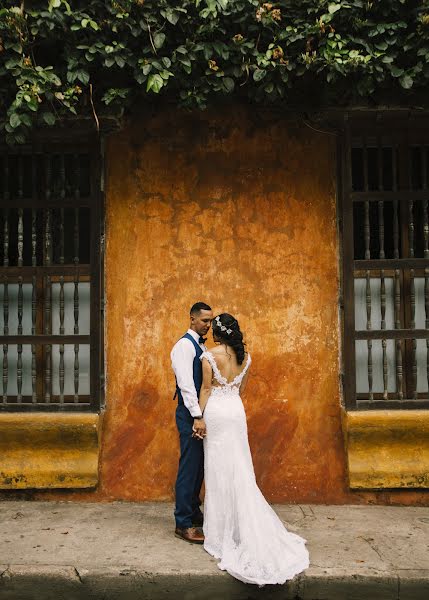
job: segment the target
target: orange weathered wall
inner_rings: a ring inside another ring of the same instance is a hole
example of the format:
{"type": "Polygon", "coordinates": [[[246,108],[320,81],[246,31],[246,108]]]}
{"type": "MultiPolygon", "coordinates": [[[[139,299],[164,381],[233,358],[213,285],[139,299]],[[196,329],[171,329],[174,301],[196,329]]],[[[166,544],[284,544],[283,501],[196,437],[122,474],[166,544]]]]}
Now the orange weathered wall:
{"type": "MultiPolygon", "coordinates": [[[[310,502],[391,501],[396,494],[350,493],[347,488],[339,399],[338,257],[335,190],[335,136],[319,133],[298,122],[243,109],[191,114],[164,111],[136,119],[129,128],[112,138],[107,149],[107,223],[106,272],[107,306],[107,402],[101,462],[101,494],[111,497],[137,500],[172,499],[178,456],[178,444],[174,416],[174,384],[169,357],[171,346],[187,327],[189,306],[198,299],[210,303],[216,312],[229,311],[238,317],[253,359],[253,371],[245,397],[250,439],[258,482],[269,500],[277,502],[301,501],[310,502]]],[[[404,492],[405,502],[423,499],[424,494],[404,492]]]]}
{"type": "Polygon", "coordinates": [[[108,145],[106,280],[107,292],[107,412],[105,417],[101,475],[103,490],[116,497],[138,499],[171,499],[177,466],[178,450],[173,401],[174,385],[169,356],[171,347],[188,325],[189,306],[198,299],[210,303],[216,312],[229,311],[238,317],[253,359],[253,371],[245,399],[257,480],[270,500],[331,501],[344,489],[344,462],[338,392],[337,264],[334,139],[274,117],[265,120],[241,109],[220,115],[165,113],[136,122],[108,145]]]}
{"type": "Polygon", "coordinates": [[[174,383],[169,356],[171,347],[188,326],[188,307],[198,299],[210,303],[216,312],[229,311],[238,317],[253,359],[252,373],[244,400],[257,479],[268,501],[336,503],[347,502],[424,503],[428,495],[415,491],[353,492],[348,491],[339,395],[338,254],[335,190],[336,165],[334,136],[317,132],[296,121],[241,107],[217,112],[192,114],[166,110],[136,117],[126,130],[111,137],[106,147],[106,365],[107,369],[106,410],[103,425],[99,488],[96,492],[38,493],[42,496],[90,499],[172,500],[178,457],[178,441],[174,418],[174,383]]]}

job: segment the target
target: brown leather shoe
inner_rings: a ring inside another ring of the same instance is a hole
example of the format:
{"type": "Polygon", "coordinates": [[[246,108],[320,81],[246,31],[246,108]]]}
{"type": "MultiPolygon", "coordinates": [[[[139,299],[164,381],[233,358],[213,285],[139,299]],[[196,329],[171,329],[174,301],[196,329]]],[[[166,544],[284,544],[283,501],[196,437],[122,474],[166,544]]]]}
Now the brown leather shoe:
{"type": "Polygon", "coordinates": [[[183,529],[177,528],[175,530],[175,536],[185,540],[191,543],[200,544],[204,544],[204,536],[200,528],[190,527],[192,528],[187,528],[183,529]]]}

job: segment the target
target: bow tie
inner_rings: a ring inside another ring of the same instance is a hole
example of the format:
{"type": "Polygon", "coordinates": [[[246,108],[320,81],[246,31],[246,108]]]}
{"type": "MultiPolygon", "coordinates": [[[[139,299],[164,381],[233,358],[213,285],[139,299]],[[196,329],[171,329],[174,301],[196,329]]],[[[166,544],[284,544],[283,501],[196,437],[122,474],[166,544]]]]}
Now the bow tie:
{"type": "Polygon", "coordinates": [[[205,343],[207,340],[207,338],[201,337],[199,337],[199,343],[201,344],[205,344],[205,343]]]}

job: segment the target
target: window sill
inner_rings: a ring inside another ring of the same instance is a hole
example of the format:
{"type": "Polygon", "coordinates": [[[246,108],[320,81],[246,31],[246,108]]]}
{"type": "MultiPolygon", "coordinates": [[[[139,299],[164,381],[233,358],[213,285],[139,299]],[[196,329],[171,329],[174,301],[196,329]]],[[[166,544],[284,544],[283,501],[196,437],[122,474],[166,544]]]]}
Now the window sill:
{"type": "Polygon", "coordinates": [[[416,488],[429,488],[429,410],[372,410],[370,411],[343,411],[343,429],[348,462],[349,487],[353,489],[416,488]]]}
{"type": "Polygon", "coordinates": [[[99,433],[100,423],[100,415],[84,413],[65,414],[61,413],[2,413],[0,417],[0,489],[90,488],[96,486],[98,481],[99,433]]]}

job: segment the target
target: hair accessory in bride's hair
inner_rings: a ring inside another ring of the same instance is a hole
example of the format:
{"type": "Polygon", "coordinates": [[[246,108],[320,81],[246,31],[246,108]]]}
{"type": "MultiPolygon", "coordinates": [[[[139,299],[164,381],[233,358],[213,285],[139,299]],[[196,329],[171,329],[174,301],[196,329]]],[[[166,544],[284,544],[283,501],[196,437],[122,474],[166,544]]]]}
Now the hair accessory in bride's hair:
{"type": "Polygon", "coordinates": [[[217,325],[221,330],[222,331],[226,331],[226,332],[228,335],[232,333],[232,330],[228,328],[222,324],[219,316],[216,316],[215,319],[217,325]]]}

